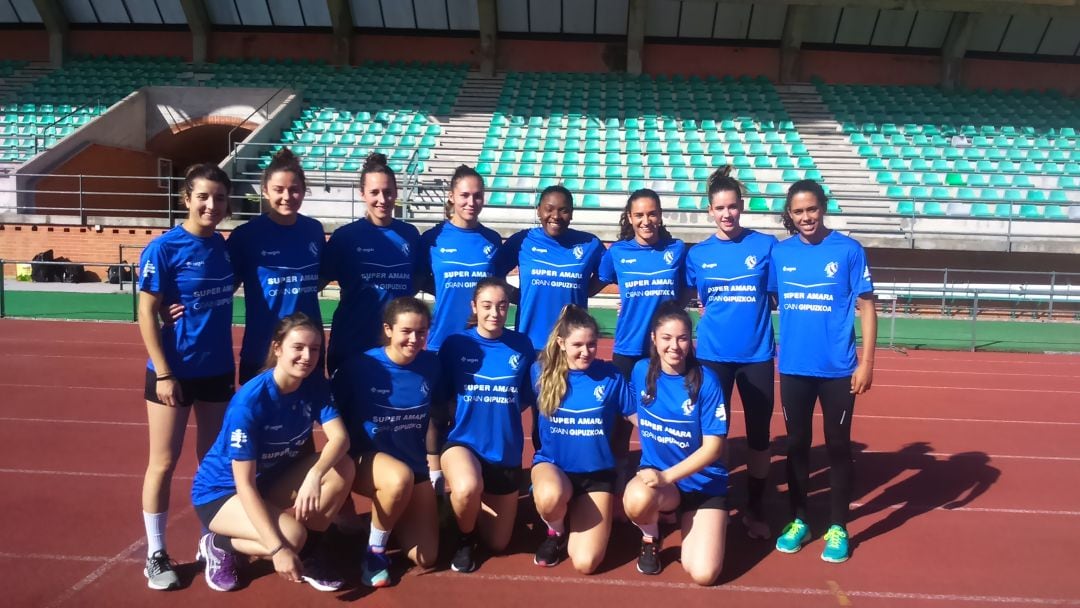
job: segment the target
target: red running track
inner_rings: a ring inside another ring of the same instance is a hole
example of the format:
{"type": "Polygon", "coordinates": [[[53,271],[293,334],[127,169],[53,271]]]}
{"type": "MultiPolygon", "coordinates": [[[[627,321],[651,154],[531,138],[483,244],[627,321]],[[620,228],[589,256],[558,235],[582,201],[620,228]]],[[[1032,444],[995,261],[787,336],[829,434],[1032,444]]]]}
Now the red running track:
{"type": "MultiPolygon", "coordinates": [[[[525,496],[510,554],[489,558],[475,574],[459,575],[441,567],[432,572],[401,572],[397,585],[373,592],[356,586],[362,537],[343,540],[338,553],[349,562],[352,588],[337,594],[319,594],[305,585],[288,584],[259,564],[245,570],[247,587],[230,595],[210,591],[190,561],[200,529],[186,498],[195,463],[188,444],[174,486],[168,542],[186,587],[170,594],[147,590],[141,572],[144,549],[138,494],[145,461],[145,416],[141,394],[143,351],[135,325],[0,320],[0,347],[8,353],[0,380],[0,477],[6,489],[0,500],[0,586],[7,606],[201,606],[332,605],[355,600],[366,606],[545,606],[587,603],[595,608],[672,603],[684,606],[941,606],[1034,605],[1080,606],[1080,580],[1074,573],[1080,539],[1080,356],[879,351],[874,390],[857,400],[855,432],[858,481],[852,515],[853,558],[841,566],[820,561],[820,539],[793,557],[774,552],[770,543],[748,540],[738,522],[730,526],[725,571],[719,585],[708,589],[692,586],[676,561],[678,533],[665,539],[665,571],[657,577],[644,577],[635,571],[637,531],[618,525],[600,575],[579,576],[567,562],[549,570],[534,567],[531,554],[540,538],[525,496]]],[[[815,534],[823,533],[827,478],[818,430],[812,478],[815,534]]],[[[731,442],[733,448],[732,503],[741,505],[744,479],[741,409],[736,400],[731,442]]],[[[768,509],[774,532],[787,518],[782,460],[774,456],[768,509]]],[[[782,417],[774,415],[775,453],[784,449],[782,417]]]]}

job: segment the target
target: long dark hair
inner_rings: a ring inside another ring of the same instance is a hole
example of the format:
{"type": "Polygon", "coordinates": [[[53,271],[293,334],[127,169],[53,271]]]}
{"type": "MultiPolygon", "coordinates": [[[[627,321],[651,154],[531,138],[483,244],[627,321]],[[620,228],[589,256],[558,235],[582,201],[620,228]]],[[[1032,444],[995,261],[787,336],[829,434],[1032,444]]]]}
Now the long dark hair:
{"type": "MultiPolygon", "coordinates": [[[[655,344],[655,336],[649,342],[649,361],[646,377],[646,384],[642,397],[642,401],[646,406],[650,405],[655,401],[657,392],[656,386],[661,370],[660,356],[655,344]]],[[[684,377],[684,384],[691,402],[696,402],[702,383],[702,368],[696,357],[692,340],[689,345],[685,361],[686,367],[684,377]]],[[[690,317],[684,308],[675,301],[667,301],[660,305],[653,319],[650,330],[654,334],[661,325],[671,320],[681,321],[690,332],[693,326],[690,317]]]]}
{"type": "Polygon", "coordinates": [[[804,179],[795,182],[790,186],[786,196],[785,206],[781,216],[784,228],[792,235],[796,234],[798,231],[790,215],[790,209],[793,197],[798,194],[803,193],[809,193],[814,195],[823,214],[827,212],[827,206],[828,198],[822,186],[814,180],[804,179]]]}
{"type": "MultiPolygon", "coordinates": [[[[471,302],[475,303],[481,292],[486,289],[493,287],[501,289],[506,296],[509,296],[511,289],[508,283],[502,277],[494,276],[489,276],[479,281],[476,285],[473,291],[471,302]]],[[[466,328],[470,328],[475,327],[478,323],[477,315],[471,312],[466,322],[466,328]]]]}
{"type": "Polygon", "coordinates": [[[360,188],[362,193],[364,188],[366,175],[380,173],[388,176],[395,190],[397,187],[396,176],[394,172],[388,165],[387,157],[383,153],[373,152],[367,156],[361,169],[360,176],[360,188]]]}
{"type": "MultiPolygon", "coordinates": [[[[653,189],[643,188],[634,191],[628,198],[619,219],[620,229],[619,240],[632,240],[635,236],[635,232],[631,223],[630,218],[631,209],[634,202],[641,198],[648,198],[652,200],[656,203],[658,210],[662,211],[661,201],[659,195],[653,189]]],[[[672,240],[672,235],[661,222],[658,227],[658,233],[662,242],[672,240]]]]}
{"type": "MultiPolygon", "coordinates": [[[[420,315],[425,321],[426,325],[430,328],[432,322],[430,309],[423,302],[416,298],[411,296],[402,296],[395,299],[388,303],[384,311],[382,320],[384,325],[391,328],[396,324],[398,319],[401,315],[410,313],[420,315]]],[[[389,340],[384,335],[384,346],[389,344],[389,340]]]]}
{"type": "Polygon", "coordinates": [[[732,169],[732,165],[724,165],[713,172],[707,179],[707,197],[711,204],[712,195],[722,192],[731,191],[736,193],[740,205],[742,204],[743,194],[743,189],[741,183],[736,179],[730,176],[732,169]]]}

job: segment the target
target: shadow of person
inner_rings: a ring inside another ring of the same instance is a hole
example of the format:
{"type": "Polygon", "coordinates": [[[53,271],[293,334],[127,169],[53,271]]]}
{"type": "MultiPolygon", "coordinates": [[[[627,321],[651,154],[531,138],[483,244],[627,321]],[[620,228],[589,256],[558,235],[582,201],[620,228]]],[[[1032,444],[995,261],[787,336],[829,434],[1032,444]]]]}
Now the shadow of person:
{"type": "MultiPolygon", "coordinates": [[[[850,519],[854,520],[886,510],[891,510],[887,515],[853,537],[851,542],[854,546],[896,529],[913,518],[939,508],[958,509],[971,503],[987,491],[1000,478],[1000,470],[990,465],[990,456],[981,452],[965,452],[952,455],[942,460],[928,454],[920,455],[911,467],[915,472],[888,487],[878,496],[852,511],[850,519]]],[[[894,455],[878,454],[882,458],[905,458],[904,449],[894,455]]]]}

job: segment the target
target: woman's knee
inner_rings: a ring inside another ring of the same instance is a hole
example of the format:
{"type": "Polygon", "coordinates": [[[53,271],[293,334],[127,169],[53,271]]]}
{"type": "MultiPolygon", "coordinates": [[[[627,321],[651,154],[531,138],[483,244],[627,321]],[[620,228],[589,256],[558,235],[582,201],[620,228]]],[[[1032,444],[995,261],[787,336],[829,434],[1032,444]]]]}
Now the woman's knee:
{"type": "Polygon", "coordinates": [[[483,482],[479,476],[469,475],[457,475],[452,478],[447,477],[448,490],[452,500],[460,500],[469,502],[480,499],[484,491],[483,482]]]}
{"type": "Polygon", "coordinates": [[[592,574],[598,569],[604,558],[605,553],[602,547],[599,551],[576,551],[570,555],[571,562],[576,571],[582,574],[592,574]]]}
{"type": "Polygon", "coordinates": [[[564,507],[568,497],[563,495],[560,488],[554,484],[547,483],[533,486],[533,498],[537,511],[542,514],[550,513],[564,507]]]}
{"type": "Polygon", "coordinates": [[[641,515],[648,513],[656,508],[657,495],[656,491],[633,479],[626,487],[623,498],[623,508],[626,515],[632,519],[641,515]]]}
{"type": "Polygon", "coordinates": [[[685,568],[691,579],[695,584],[703,586],[713,586],[719,578],[721,571],[721,566],[717,565],[712,567],[703,567],[699,566],[695,567],[687,566],[685,568]]]}

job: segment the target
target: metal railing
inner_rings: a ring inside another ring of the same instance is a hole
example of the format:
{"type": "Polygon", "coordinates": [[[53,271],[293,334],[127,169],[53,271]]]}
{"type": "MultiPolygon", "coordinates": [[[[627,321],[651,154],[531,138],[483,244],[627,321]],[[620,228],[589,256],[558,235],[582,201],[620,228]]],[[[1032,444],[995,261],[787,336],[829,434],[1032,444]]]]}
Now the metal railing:
{"type": "MultiPolygon", "coordinates": [[[[239,124],[231,129],[227,135],[227,147],[228,155],[235,157],[236,153],[236,147],[243,142],[234,142],[233,139],[235,132],[243,127],[250,119],[261,111],[264,111],[264,119],[268,119],[270,114],[269,105],[280,93],[291,85],[282,85],[265,101],[261,105],[257,107],[239,124]]],[[[230,176],[235,178],[235,163],[232,165],[234,175],[230,176]]]]}

